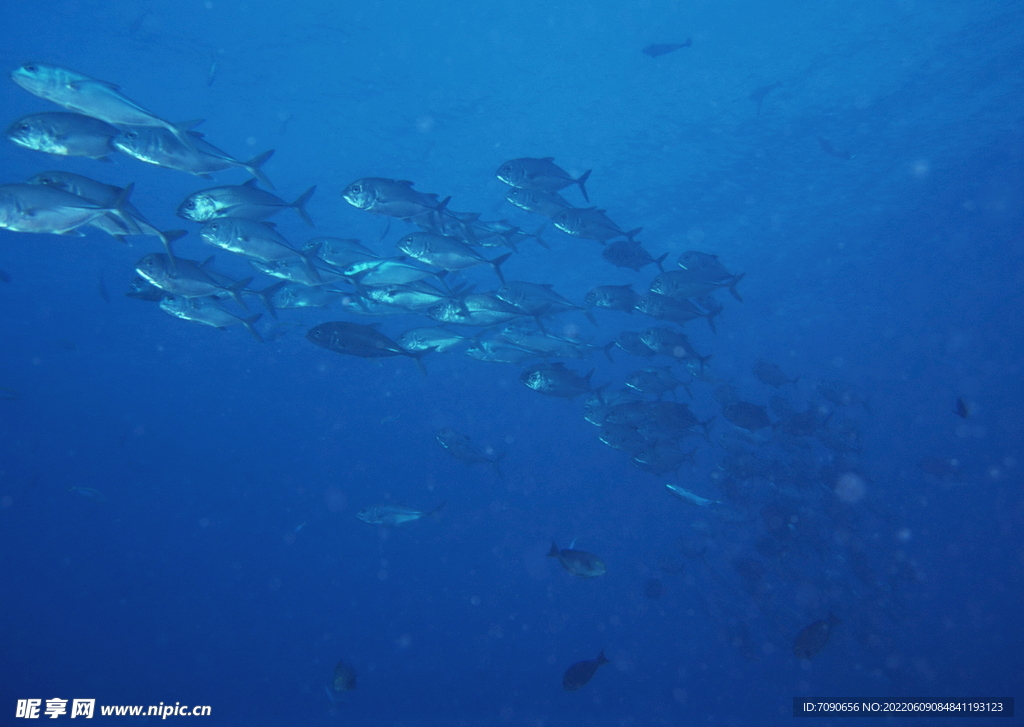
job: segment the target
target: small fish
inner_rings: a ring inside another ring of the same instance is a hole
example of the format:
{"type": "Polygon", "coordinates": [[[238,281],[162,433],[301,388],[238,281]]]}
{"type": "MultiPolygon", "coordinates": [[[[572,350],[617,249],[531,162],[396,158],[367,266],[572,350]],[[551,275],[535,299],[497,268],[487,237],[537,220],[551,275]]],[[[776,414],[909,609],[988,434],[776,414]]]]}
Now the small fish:
{"type": "Polygon", "coordinates": [[[767,95],[777,88],[781,87],[782,83],[780,81],[775,83],[761,86],[756,89],[748,96],[749,100],[754,101],[757,106],[757,116],[759,117],[761,112],[764,99],[767,95]]]}
{"type": "Polygon", "coordinates": [[[689,38],[681,44],[675,43],[652,44],[642,49],[643,53],[653,58],[687,47],[692,47],[692,38],[689,38]]]}
{"type": "Polygon", "coordinates": [[[7,283],[11,283],[11,276],[6,270],[0,269],[0,282],[7,283]]]}
{"type": "Polygon", "coordinates": [[[672,494],[682,501],[691,503],[701,507],[707,507],[713,504],[721,504],[721,501],[707,499],[699,496],[681,487],[667,482],[665,486],[672,494]]]}
{"type": "Polygon", "coordinates": [[[567,669],[563,676],[563,689],[566,691],[576,691],[586,685],[594,675],[599,667],[610,662],[605,656],[602,648],[597,658],[592,660],[586,660],[575,663],[567,669]]]}
{"type": "Polygon", "coordinates": [[[778,388],[787,384],[796,384],[800,377],[792,379],[787,378],[777,365],[761,360],[757,360],[753,367],[752,372],[757,379],[763,383],[778,388]]]}
{"type": "Polygon", "coordinates": [[[504,479],[498,463],[504,456],[504,452],[496,456],[489,456],[472,444],[468,436],[449,428],[442,428],[436,432],[436,441],[452,456],[467,464],[487,463],[493,466],[499,479],[504,479]]]}
{"type": "Polygon", "coordinates": [[[331,689],[335,692],[339,693],[349,691],[356,688],[356,673],[353,667],[343,661],[339,661],[335,668],[333,680],[331,684],[331,689]]]}
{"type": "Polygon", "coordinates": [[[966,402],[963,397],[957,397],[955,407],[952,413],[954,413],[963,419],[967,419],[970,414],[970,410],[966,402]]]}
{"type": "Polygon", "coordinates": [[[16,400],[22,398],[22,392],[14,389],[4,387],[0,387],[0,400],[16,400]]]}
{"type": "Polygon", "coordinates": [[[818,620],[801,630],[794,640],[793,653],[798,659],[810,659],[821,651],[826,645],[833,630],[841,621],[830,612],[827,620],[818,620]]]}
{"type": "Polygon", "coordinates": [[[66,492],[74,492],[80,496],[97,503],[102,503],[107,502],[108,499],[106,495],[93,488],[84,487],[70,486],[66,492]]]}
{"type": "Polygon", "coordinates": [[[556,557],[565,570],[571,574],[581,578],[587,578],[600,576],[606,574],[606,566],[598,557],[591,553],[584,551],[573,549],[574,541],[568,549],[559,549],[553,540],[552,545],[547,557],[556,557]]]}
{"type": "Polygon", "coordinates": [[[828,139],[819,136],[817,137],[819,144],[824,152],[835,157],[846,160],[850,160],[853,158],[853,154],[847,151],[837,149],[828,139]]]}
{"type": "Polygon", "coordinates": [[[420,519],[426,516],[438,513],[445,506],[446,501],[431,511],[421,511],[399,505],[376,505],[362,509],[357,514],[357,518],[369,524],[387,526],[397,526],[420,519]]]}

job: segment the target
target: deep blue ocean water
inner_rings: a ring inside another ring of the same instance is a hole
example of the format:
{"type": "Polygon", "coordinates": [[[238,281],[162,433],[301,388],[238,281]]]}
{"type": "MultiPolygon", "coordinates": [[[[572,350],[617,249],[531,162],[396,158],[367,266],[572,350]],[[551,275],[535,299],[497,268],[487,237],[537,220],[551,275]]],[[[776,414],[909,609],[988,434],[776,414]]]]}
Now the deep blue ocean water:
{"type": "MultiPolygon", "coordinates": [[[[742,279],[742,304],[725,293],[717,335],[699,319],[684,327],[717,383],[693,382],[692,410],[717,419],[691,464],[657,477],[601,443],[577,400],[543,397],[518,382],[523,365],[477,362],[457,353],[427,355],[425,378],[408,358],[364,360],[316,348],[302,334],[324,320],[368,321],[334,307],[262,316],[261,331],[292,323],[287,334],[261,345],[237,327],[225,332],[175,319],[150,303],[124,297],[137,259],[160,248],[153,237],[122,245],[94,229],[81,238],[0,232],[0,441],[0,715],[12,725],[18,699],[91,698],[104,705],[210,704],[210,718],[168,717],[214,725],[699,725],[852,724],[848,719],[793,719],[792,701],[985,701],[1024,696],[1022,435],[1024,331],[1024,12],[1016,1],[678,2],[305,3],[80,1],[5,6],[0,32],[0,65],[7,73],[28,60],[63,66],[112,83],[163,119],[202,119],[206,138],[240,159],[276,149],[264,170],[289,202],[314,183],[313,232],[287,209],[275,221],[296,246],[314,234],[358,238],[383,253],[410,227],[348,206],[340,192],[357,177],[406,178],[461,210],[535,230],[542,220],[508,205],[494,171],[507,158],[551,156],[575,177],[591,168],[589,198],[671,267],[684,250],[711,252],[742,279]],[[819,405],[858,438],[856,451],[767,430],[746,437],[724,418],[714,388],[724,381],[757,405],[781,393],[799,410],[819,405]],[[434,441],[439,428],[452,427],[502,457],[501,472],[455,460],[434,441]],[[439,514],[393,529],[364,524],[355,513],[378,502],[432,509],[446,501],[439,514]],[[576,579],[546,557],[551,541],[597,553],[609,570],[598,578],[576,579]],[[831,612],[842,621],[813,660],[793,656],[796,634],[831,612]],[[603,649],[610,661],[577,693],[562,691],[562,672],[603,649]],[[670,497],[665,481],[727,503],[729,518],[670,497]],[[332,703],[325,692],[339,659],[356,669],[359,686],[332,703]],[[738,450],[774,463],[770,472],[740,478],[725,460],[738,450]],[[750,373],[760,358],[777,364],[798,383],[774,390],[750,373]],[[842,380],[867,404],[831,405],[816,387],[842,380]],[[652,58],[642,48],[690,39],[692,46],[652,58]],[[853,497],[836,483],[851,473],[864,488],[853,497]],[[775,82],[759,109],[750,94],[775,82]],[[965,420],[952,411],[959,396],[970,409],[965,420]]],[[[194,225],[173,212],[196,189],[246,181],[244,171],[218,173],[215,183],[115,154],[111,163],[46,155],[2,141],[2,185],[54,168],[136,188],[131,199],[157,227],[189,229],[175,249],[239,279],[255,274],[243,260],[203,244],[194,225]]],[[[527,241],[503,267],[507,278],[547,283],[578,304],[594,285],[630,283],[642,291],[655,273],[612,267],[595,244],[546,227],[548,250],[527,241]]],[[[656,324],[642,315],[595,310],[596,327],[576,313],[547,324],[603,346],[619,332],[656,324]]],[[[646,361],[618,351],[566,364],[612,391],[646,361]]],[[[55,107],[2,77],[0,125],[55,107]]],[[[425,322],[412,314],[380,320],[388,336],[425,322]]],[[[484,290],[496,283],[488,268],[451,276],[484,290]]],[[[949,724],[919,716],[860,724],[949,724]]],[[[157,724],[158,718],[96,718],[101,724],[157,724]]],[[[958,724],[1007,724],[1015,720],[967,718],[958,724]]],[[[578,188],[562,192],[582,207],[578,188]]]]}

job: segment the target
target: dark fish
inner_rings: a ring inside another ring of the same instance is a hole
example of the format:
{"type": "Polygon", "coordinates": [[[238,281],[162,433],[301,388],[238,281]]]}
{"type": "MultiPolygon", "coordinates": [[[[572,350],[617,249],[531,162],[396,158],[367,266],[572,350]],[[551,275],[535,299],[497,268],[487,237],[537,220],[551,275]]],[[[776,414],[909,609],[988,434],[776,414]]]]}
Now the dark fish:
{"type": "MultiPolygon", "coordinates": [[[[963,397],[957,397],[955,408],[952,412],[964,419],[967,419],[970,413],[968,406],[963,397]]],[[[9,278],[4,280],[4,282],[9,282],[9,278]]],[[[1,275],[0,279],[4,279],[1,275]]]]}
{"type": "Polygon", "coordinates": [[[557,558],[562,567],[569,573],[581,578],[597,577],[606,574],[606,565],[596,556],[589,552],[573,549],[572,545],[567,549],[560,549],[552,540],[552,546],[547,556],[557,558]]]}
{"type": "Polygon", "coordinates": [[[841,159],[848,160],[852,159],[853,156],[850,152],[837,149],[829,140],[819,136],[817,137],[819,144],[824,152],[830,155],[841,159]]]}
{"type": "Polygon", "coordinates": [[[454,457],[467,464],[487,463],[493,466],[498,477],[503,479],[499,464],[505,453],[494,456],[488,456],[476,448],[471,442],[468,436],[449,428],[442,428],[436,432],[436,439],[439,444],[454,457]]]}
{"type": "Polygon", "coordinates": [[[97,290],[101,298],[104,302],[108,304],[111,302],[108,290],[103,277],[102,274],[98,277],[97,290]]]}
{"type": "Polygon", "coordinates": [[[656,355],[661,351],[657,351],[646,343],[641,332],[629,331],[622,331],[617,335],[615,340],[609,345],[613,345],[632,355],[648,358],[656,355]]]}
{"type": "Polygon", "coordinates": [[[752,371],[755,377],[763,383],[777,388],[790,383],[796,384],[800,377],[792,379],[786,377],[777,365],[759,359],[754,365],[752,371]]]}
{"type": "Polygon", "coordinates": [[[9,283],[11,282],[11,278],[9,273],[1,268],[0,271],[0,282],[9,283]]]}
{"type": "Polygon", "coordinates": [[[577,662],[568,668],[564,674],[562,683],[564,691],[575,691],[587,684],[594,675],[599,667],[605,664],[609,663],[602,650],[596,659],[577,662]]]}
{"type": "Polygon", "coordinates": [[[334,692],[339,693],[349,691],[356,688],[356,673],[353,667],[343,661],[339,661],[335,667],[334,676],[331,684],[331,688],[334,692]]]}
{"type": "Polygon", "coordinates": [[[782,85],[781,81],[772,84],[761,86],[756,89],[750,94],[748,98],[756,103],[757,107],[757,116],[760,116],[764,98],[771,92],[782,85]]]}
{"type": "Polygon", "coordinates": [[[631,240],[612,242],[602,249],[602,256],[605,260],[618,267],[631,269],[639,272],[645,265],[654,264],[663,272],[663,263],[668,254],[667,252],[655,260],[639,242],[631,240]]]}
{"type": "Polygon", "coordinates": [[[679,44],[675,43],[657,44],[653,44],[649,45],[642,50],[643,53],[651,57],[657,57],[683,48],[692,46],[692,39],[688,38],[684,43],[679,44]]]}
{"type": "Polygon", "coordinates": [[[427,373],[420,359],[423,353],[406,351],[393,341],[370,326],[346,322],[327,322],[314,327],[307,332],[306,338],[318,346],[338,353],[366,358],[373,358],[397,356],[405,356],[415,359],[422,371],[427,373]]]}
{"type": "Polygon", "coordinates": [[[651,578],[645,583],[643,591],[646,597],[651,600],[659,600],[664,594],[665,588],[661,580],[657,578],[651,578]]]}
{"type": "Polygon", "coordinates": [[[924,472],[943,479],[957,479],[963,474],[964,470],[962,463],[955,457],[942,458],[934,457],[926,457],[918,460],[918,465],[924,472]]]}
{"type": "Polygon", "coordinates": [[[752,432],[771,426],[771,422],[767,414],[766,407],[755,405],[749,402],[741,401],[734,401],[723,404],[722,409],[724,417],[737,426],[752,432]]]}
{"type": "Polygon", "coordinates": [[[22,394],[20,391],[13,389],[4,387],[0,387],[0,400],[16,400],[21,398],[22,394]]]}
{"type": "Polygon", "coordinates": [[[794,640],[793,652],[796,657],[802,659],[809,659],[816,655],[826,646],[832,631],[841,621],[830,612],[827,620],[818,620],[801,630],[794,640]]]}

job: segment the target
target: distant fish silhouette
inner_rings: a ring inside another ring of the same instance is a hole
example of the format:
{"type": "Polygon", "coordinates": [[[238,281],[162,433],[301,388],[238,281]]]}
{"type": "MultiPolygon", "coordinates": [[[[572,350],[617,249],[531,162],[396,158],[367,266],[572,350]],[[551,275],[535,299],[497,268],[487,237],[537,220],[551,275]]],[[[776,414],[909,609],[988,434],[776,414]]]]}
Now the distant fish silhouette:
{"type": "Polygon", "coordinates": [[[781,81],[759,87],[750,94],[748,98],[756,103],[757,107],[757,116],[760,116],[761,111],[764,98],[771,92],[782,85],[781,81]]]}
{"type": "Polygon", "coordinates": [[[818,141],[823,151],[832,156],[846,160],[852,159],[853,155],[849,152],[840,150],[834,147],[829,140],[819,136],[818,141]]]}
{"type": "Polygon", "coordinates": [[[953,412],[962,418],[967,419],[970,413],[969,409],[963,397],[957,397],[955,408],[953,412]]]}
{"type": "Polygon", "coordinates": [[[692,46],[692,39],[688,38],[684,43],[680,44],[668,43],[670,44],[652,44],[644,48],[642,52],[651,57],[657,57],[683,48],[692,46]]]}
{"type": "Polygon", "coordinates": [[[11,278],[8,272],[0,268],[0,282],[9,283],[11,282],[11,278]]]}

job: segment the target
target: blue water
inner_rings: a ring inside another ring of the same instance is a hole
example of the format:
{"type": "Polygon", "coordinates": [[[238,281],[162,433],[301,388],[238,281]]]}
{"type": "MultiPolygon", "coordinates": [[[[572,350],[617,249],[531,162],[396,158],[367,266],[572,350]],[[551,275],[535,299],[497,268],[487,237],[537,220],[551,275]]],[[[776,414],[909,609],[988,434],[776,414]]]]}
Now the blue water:
{"type": "MultiPolygon", "coordinates": [[[[784,3],[449,2],[445,3],[81,2],[5,6],[0,32],[0,69],[31,61],[60,65],[119,85],[128,96],[172,122],[203,118],[206,138],[241,159],[276,148],[265,171],[288,201],[318,184],[309,208],[318,234],[358,238],[384,253],[409,226],[351,208],[339,192],[366,175],[414,180],[417,189],[452,197],[450,208],[535,229],[542,220],[509,206],[494,171],[507,158],[552,156],[575,177],[590,168],[589,198],[671,266],[685,249],[712,252],[743,278],[743,304],[724,293],[717,336],[699,319],[684,328],[715,376],[758,405],[781,393],[799,409],[820,404],[860,432],[860,451],[837,454],[813,438],[744,440],[721,414],[712,383],[694,382],[692,408],[702,419],[717,416],[710,439],[677,474],[647,475],[600,441],[577,401],[543,397],[518,382],[522,366],[477,362],[456,353],[427,356],[425,378],[411,360],[348,358],[311,345],[303,331],[326,320],[358,320],[338,309],[280,313],[296,329],[261,346],[238,327],[224,332],[171,318],[152,304],[124,297],[137,258],[160,249],[154,238],[135,238],[129,248],[92,229],[82,238],[0,232],[0,386],[22,395],[0,399],[0,710],[10,725],[19,699],[92,698],[102,705],[210,704],[212,725],[790,725],[793,701],[980,701],[1021,697],[1024,493],[1021,479],[1024,234],[1024,16],[1013,0],[784,3]],[[731,441],[790,473],[746,478],[730,496],[715,483],[731,441]],[[503,475],[453,459],[433,439],[446,426],[503,456],[503,475]],[[439,515],[389,530],[358,521],[358,509],[389,501],[429,510],[447,501],[439,515]],[[575,579],[546,556],[552,540],[596,553],[609,567],[601,578],[575,579]],[[793,657],[795,635],[831,611],[843,622],[811,661],[793,657]],[[675,482],[744,514],[738,523],[670,497],[662,483],[675,482]],[[580,692],[562,691],[562,672],[603,649],[610,660],[580,692]],[[339,659],[356,669],[359,685],[333,705],[324,692],[339,659]],[[846,382],[869,404],[834,408],[815,389],[831,379],[846,382]],[[801,380],[776,391],[750,374],[758,358],[801,380]],[[843,472],[861,477],[865,493],[849,503],[834,493],[843,472]],[[921,468],[922,459],[961,462],[961,473],[940,477],[921,468]],[[693,46],[652,59],[641,48],[690,38],[693,46]],[[736,560],[758,560],[763,576],[743,579],[736,560]],[[753,90],[779,81],[757,112],[753,90]],[[970,405],[967,420],[951,412],[959,395],[970,405]],[[665,589],[657,600],[643,590],[656,577],[665,589]],[[102,503],[70,487],[100,491],[102,503]]],[[[161,229],[189,228],[177,251],[240,278],[254,274],[243,260],[207,246],[173,210],[192,191],[247,179],[239,170],[208,181],[115,155],[111,164],[46,155],[2,142],[0,184],[57,168],[136,188],[131,200],[161,229]]],[[[655,272],[612,268],[594,244],[546,227],[550,251],[526,242],[504,267],[508,278],[548,283],[577,303],[593,285],[630,283],[642,291],[655,272]]],[[[596,310],[597,328],[577,314],[550,323],[602,345],[619,332],[656,324],[640,315],[596,310]]],[[[646,361],[621,353],[565,363],[612,391],[646,361]]],[[[5,79],[0,85],[0,123],[54,107],[5,79]]],[[[314,233],[287,210],[277,228],[297,246],[314,233]]],[[[380,323],[389,336],[425,322],[412,314],[380,323]]],[[[488,289],[495,276],[482,268],[453,278],[488,289]]],[[[156,724],[158,718],[95,718],[99,723],[156,724]]]]}

